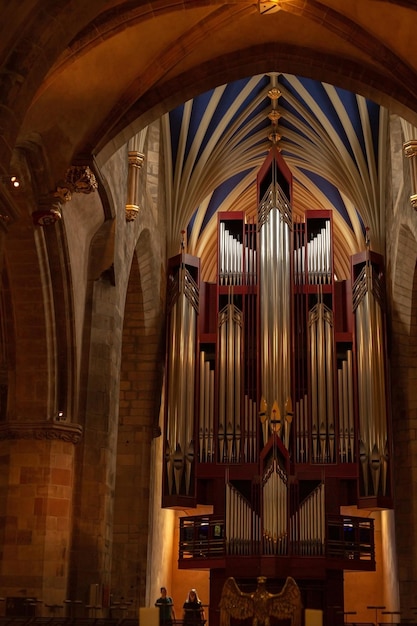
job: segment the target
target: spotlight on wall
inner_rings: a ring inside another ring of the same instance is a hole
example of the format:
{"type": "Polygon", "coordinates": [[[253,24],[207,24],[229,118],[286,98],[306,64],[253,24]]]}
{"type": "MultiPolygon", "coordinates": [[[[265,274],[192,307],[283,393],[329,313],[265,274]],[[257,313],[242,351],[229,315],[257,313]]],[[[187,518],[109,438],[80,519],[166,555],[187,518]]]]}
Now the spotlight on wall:
{"type": "Polygon", "coordinates": [[[258,0],[258,8],[259,12],[263,15],[275,13],[279,11],[282,7],[281,6],[281,0],[258,0]]]}
{"type": "Polygon", "coordinates": [[[11,185],[12,187],[17,188],[20,186],[20,182],[17,176],[10,174],[6,174],[8,175],[4,175],[0,176],[0,182],[11,185]]]}

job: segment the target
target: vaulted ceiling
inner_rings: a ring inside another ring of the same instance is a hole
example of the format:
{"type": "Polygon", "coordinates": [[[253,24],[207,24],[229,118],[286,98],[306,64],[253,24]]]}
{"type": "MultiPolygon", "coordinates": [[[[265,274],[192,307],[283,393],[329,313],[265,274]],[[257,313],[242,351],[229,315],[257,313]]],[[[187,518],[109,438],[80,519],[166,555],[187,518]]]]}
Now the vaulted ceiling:
{"type": "Polygon", "coordinates": [[[0,175],[9,171],[15,148],[37,140],[50,158],[50,181],[58,181],[75,157],[93,157],[99,167],[122,145],[154,119],[163,118],[168,166],[173,167],[166,183],[169,206],[168,244],[173,248],[181,230],[187,228],[190,251],[211,257],[216,209],[256,211],[254,181],[271,143],[271,107],[277,110],[276,128],[279,147],[294,176],[294,212],[298,219],[307,208],[333,208],[339,253],[335,266],[341,278],[347,272],[346,255],[363,247],[365,228],[369,228],[373,245],[382,251],[384,245],[385,159],[381,151],[386,139],[387,111],[395,112],[417,126],[417,4],[411,0],[280,0],[280,10],[263,16],[256,0],[89,0],[22,0],[19,4],[0,1],[0,175]],[[280,97],[273,102],[267,92],[277,84],[280,97]]]}
{"type": "Polygon", "coordinates": [[[336,267],[340,278],[346,276],[348,255],[364,247],[366,228],[375,244],[383,247],[386,168],[386,154],[378,149],[386,143],[387,111],[373,102],[339,88],[313,80],[289,75],[272,73],[248,78],[225,85],[197,97],[172,111],[166,118],[167,162],[172,174],[167,177],[168,204],[172,212],[170,235],[173,241],[179,241],[181,230],[188,226],[187,240],[189,251],[205,258],[204,268],[210,278],[214,276],[216,210],[242,210],[250,215],[256,213],[256,175],[272,144],[276,144],[293,175],[294,187],[292,200],[294,219],[301,220],[305,209],[333,209],[337,240],[336,267]],[[280,96],[271,100],[271,92],[280,96]]]}

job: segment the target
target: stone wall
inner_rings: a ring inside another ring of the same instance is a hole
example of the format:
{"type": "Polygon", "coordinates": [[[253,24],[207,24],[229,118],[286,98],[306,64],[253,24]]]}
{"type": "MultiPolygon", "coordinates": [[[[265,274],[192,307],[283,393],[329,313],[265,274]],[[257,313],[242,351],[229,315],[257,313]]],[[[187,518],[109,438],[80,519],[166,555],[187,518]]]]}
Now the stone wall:
{"type": "Polygon", "coordinates": [[[391,379],[393,442],[395,517],[400,603],[403,618],[413,618],[411,607],[415,605],[415,592],[417,581],[417,547],[415,525],[417,510],[417,442],[416,438],[417,416],[417,307],[416,295],[417,281],[416,271],[417,249],[417,215],[411,206],[409,198],[411,193],[409,164],[403,153],[404,137],[400,121],[396,116],[392,116],[390,133],[392,173],[391,202],[387,208],[386,255],[391,261],[387,268],[387,283],[389,323],[389,356],[391,368],[391,379]]]}

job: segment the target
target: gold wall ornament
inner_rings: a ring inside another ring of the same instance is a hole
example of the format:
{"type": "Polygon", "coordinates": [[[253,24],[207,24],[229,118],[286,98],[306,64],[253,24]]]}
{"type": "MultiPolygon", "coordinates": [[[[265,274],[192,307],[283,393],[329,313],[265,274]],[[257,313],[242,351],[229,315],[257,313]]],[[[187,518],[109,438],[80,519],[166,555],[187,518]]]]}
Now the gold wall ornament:
{"type": "Polygon", "coordinates": [[[278,73],[271,73],[270,76],[271,87],[268,91],[268,96],[271,101],[272,108],[268,114],[268,117],[271,122],[271,131],[268,136],[269,141],[280,151],[278,144],[282,138],[278,130],[278,123],[281,117],[281,114],[277,107],[278,101],[282,94],[279,88],[278,83],[278,73]]]}
{"type": "Polygon", "coordinates": [[[271,121],[272,124],[276,124],[280,118],[281,116],[280,112],[278,110],[274,109],[272,109],[268,115],[268,117],[271,121]]]}
{"type": "Polygon", "coordinates": [[[257,579],[257,588],[254,592],[248,593],[242,592],[233,577],[229,577],[224,584],[219,605],[220,609],[220,626],[230,626],[230,619],[245,620],[251,617],[253,626],[264,625],[269,626],[271,617],[281,620],[289,619],[292,626],[301,626],[302,610],[301,593],[297,584],[293,578],[288,577],[282,590],[276,594],[269,593],[266,589],[266,577],[260,575],[257,579]]]}
{"type": "Polygon", "coordinates": [[[411,185],[411,189],[410,202],[413,209],[417,210],[417,148],[417,140],[411,140],[404,143],[403,148],[405,156],[409,159],[410,163],[411,185]]]}
{"type": "Polygon", "coordinates": [[[126,205],[125,208],[125,217],[127,222],[131,222],[135,220],[139,212],[140,208],[139,206],[135,205],[126,205]]]}
{"type": "Polygon", "coordinates": [[[89,194],[96,191],[98,188],[98,184],[95,176],[89,166],[80,165],[82,166],[71,166],[66,173],[65,182],[71,191],[77,193],[89,194]]]}
{"type": "Polygon", "coordinates": [[[72,200],[72,191],[69,187],[65,182],[66,181],[59,181],[57,184],[56,190],[54,195],[63,203],[66,203],[72,200]]]}
{"type": "Polygon", "coordinates": [[[281,92],[278,87],[272,87],[268,92],[268,96],[271,100],[272,101],[278,100],[281,95],[282,95],[281,92]]]}
{"type": "MultiPolygon", "coordinates": [[[[280,141],[282,137],[278,132],[274,131],[268,135],[268,139],[275,145],[280,141]]],[[[279,151],[281,151],[280,147],[278,146],[276,146],[279,151]]]]}

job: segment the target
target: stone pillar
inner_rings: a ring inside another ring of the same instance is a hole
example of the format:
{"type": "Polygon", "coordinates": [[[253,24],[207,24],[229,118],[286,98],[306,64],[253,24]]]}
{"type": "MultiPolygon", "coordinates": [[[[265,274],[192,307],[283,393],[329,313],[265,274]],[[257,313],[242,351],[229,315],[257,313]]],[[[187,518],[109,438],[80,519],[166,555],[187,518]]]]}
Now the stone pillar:
{"type": "Polygon", "coordinates": [[[5,598],[37,598],[36,611],[37,615],[47,615],[46,605],[62,605],[66,598],[71,540],[72,507],[75,447],[81,436],[81,427],[74,424],[62,424],[49,422],[5,424],[0,425],[0,513],[0,592],[5,598]]]}

